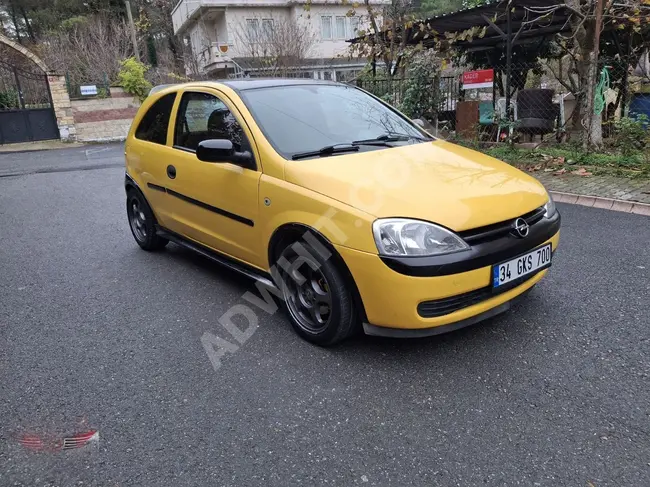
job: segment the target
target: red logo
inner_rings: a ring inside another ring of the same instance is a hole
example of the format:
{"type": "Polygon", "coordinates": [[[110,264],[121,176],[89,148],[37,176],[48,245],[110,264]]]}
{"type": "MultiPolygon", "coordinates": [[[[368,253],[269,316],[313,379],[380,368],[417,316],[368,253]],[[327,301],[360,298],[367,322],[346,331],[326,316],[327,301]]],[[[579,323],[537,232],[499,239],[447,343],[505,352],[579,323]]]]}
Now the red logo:
{"type": "Polygon", "coordinates": [[[33,451],[55,452],[79,448],[95,442],[99,442],[99,431],[92,430],[87,432],[60,439],[53,439],[43,438],[37,435],[25,434],[18,438],[18,441],[26,448],[33,451]]]}

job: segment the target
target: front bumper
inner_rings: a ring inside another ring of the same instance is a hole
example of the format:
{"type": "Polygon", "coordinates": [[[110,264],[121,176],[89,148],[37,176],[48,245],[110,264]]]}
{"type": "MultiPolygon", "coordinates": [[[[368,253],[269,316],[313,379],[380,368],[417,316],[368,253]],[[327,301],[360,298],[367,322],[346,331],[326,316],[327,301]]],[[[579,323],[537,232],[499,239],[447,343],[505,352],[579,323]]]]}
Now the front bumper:
{"type": "MultiPolygon", "coordinates": [[[[483,294],[481,300],[441,316],[425,318],[418,313],[418,306],[423,303],[475,293],[480,293],[491,286],[492,274],[492,265],[505,260],[503,253],[499,252],[492,260],[482,261],[482,267],[452,274],[443,273],[424,276],[418,271],[414,276],[397,271],[390,267],[377,255],[358,251],[343,247],[336,247],[346,263],[356,283],[365,310],[367,323],[366,330],[370,334],[396,336],[395,330],[416,330],[415,336],[436,334],[461,327],[460,322],[466,322],[465,326],[507,310],[510,302],[530,289],[545,276],[548,270],[543,270],[506,291],[495,294],[483,294]],[[457,326],[436,331],[431,329],[458,323],[457,326]],[[380,328],[389,329],[382,333],[380,328]]],[[[516,253],[505,257],[513,258],[546,243],[551,243],[553,252],[557,249],[560,233],[557,228],[552,236],[525,249],[517,249],[516,253]]]]}
{"type": "Polygon", "coordinates": [[[395,338],[419,338],[447,333],[461,329],[491,318],[507,311],[518,301],[531,291],[531,287],[513,299],[474,316],[455,322],[445,325],[441,325],[429,328],[416,329],[391,328],[380,326],[372,325],[368,323],[363,323],[364,332],[368,335],[395,338]]]}

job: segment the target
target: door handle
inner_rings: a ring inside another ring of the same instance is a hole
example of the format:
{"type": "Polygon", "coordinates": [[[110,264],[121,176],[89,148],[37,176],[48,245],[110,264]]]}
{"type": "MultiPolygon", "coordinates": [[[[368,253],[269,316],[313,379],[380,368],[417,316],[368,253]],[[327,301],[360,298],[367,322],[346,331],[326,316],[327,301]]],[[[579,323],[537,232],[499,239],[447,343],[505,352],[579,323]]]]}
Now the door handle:
{"type": "Polygon", "coordinates": [[[176,177],[176,168],[172,165],[168,165],[167,168],[167,174],[170,179],[175,179],[176,177]]]}

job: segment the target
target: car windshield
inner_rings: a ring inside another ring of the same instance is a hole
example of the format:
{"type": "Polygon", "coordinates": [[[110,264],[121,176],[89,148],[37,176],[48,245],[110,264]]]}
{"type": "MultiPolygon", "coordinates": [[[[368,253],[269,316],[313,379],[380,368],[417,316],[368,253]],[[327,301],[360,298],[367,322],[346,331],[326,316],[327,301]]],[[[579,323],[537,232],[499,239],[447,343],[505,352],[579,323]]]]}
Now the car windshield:
{"type": "Polygon", "coordinates": [[[420,130],[409,120],[368,94],[354,87],[343,85],[305,84],[252,89],[242,91],[242,97],[264,134],[277,151],[284,157],[288,159],[298,154],[320,150],[334,145],[377,140],[375,145],[363,145],[362,150],[376,150],[399,144],[418,143],[432,138],[420,130]]]}

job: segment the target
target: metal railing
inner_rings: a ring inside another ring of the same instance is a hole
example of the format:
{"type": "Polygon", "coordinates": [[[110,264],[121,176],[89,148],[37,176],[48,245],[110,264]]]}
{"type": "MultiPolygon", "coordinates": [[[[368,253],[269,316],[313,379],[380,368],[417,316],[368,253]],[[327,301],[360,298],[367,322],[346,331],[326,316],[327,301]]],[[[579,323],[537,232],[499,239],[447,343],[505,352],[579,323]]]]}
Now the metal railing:
{"type": "Polygon", "coordinates": [[[73,80],[68,72],[66,75],[66,84],[69,96],[71,100],[94,98],[107,98],[111,97],[110,84],[107,76],[105,73],[100,80],[73,80]]]}
{"type": "MultiPolygon", "coordinates": [[[[464,89],[461,76],[440,76],[438,84],[432,82],[429,116],[434,116],[431,122],[450,131],[461,131],[468,135],[493,141],[504,140],[510,136],[517,136],[520,140],[529,137],[550,135],[562,139],[570,132],[579,131],[584,124],[585,114],[579,111],[586,89],[570,67],[559,60],[538,60],[534,62],[512,64],[509,82],[505,65],[454,67],[459,72],[486,69],[494,69],[494,82],[490,88],[464,89]]],[[[602,118],[603,136],[608,137],[612,132],[617,121],[623,118],[633,118],[646,114],[650,119],[650,62],[646,59],[601,59],[598,78],[594,84],[595,110],[602,118]]],[[[362,77],[352,83],[400,108],[411,81],[407,78],[379,78],[362,77]]]]}

